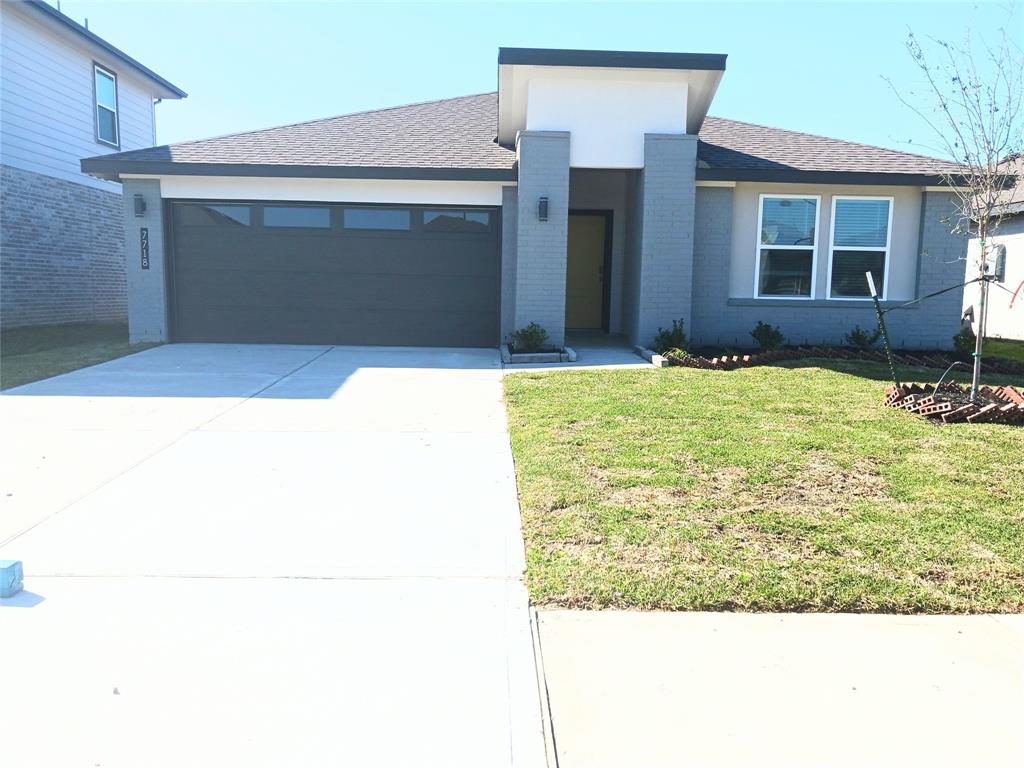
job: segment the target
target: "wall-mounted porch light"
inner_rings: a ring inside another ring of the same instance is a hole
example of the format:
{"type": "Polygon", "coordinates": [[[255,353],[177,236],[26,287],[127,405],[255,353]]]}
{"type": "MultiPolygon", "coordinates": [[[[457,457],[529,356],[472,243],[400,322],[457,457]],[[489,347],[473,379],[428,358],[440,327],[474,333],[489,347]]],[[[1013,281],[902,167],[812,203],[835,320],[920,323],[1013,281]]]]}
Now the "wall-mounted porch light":
{"type": "Polygon", "coordinates": [[[134,194],[134,215],[137,217],[143,217],[146,211],[146,203],[142,194],[134,194]]]}
{"type": "Polygon", "coordinates": [[[548,198],[546,197],[539,198],[538,211],[538,217],[540,221],[548,221],[548,198]]]}

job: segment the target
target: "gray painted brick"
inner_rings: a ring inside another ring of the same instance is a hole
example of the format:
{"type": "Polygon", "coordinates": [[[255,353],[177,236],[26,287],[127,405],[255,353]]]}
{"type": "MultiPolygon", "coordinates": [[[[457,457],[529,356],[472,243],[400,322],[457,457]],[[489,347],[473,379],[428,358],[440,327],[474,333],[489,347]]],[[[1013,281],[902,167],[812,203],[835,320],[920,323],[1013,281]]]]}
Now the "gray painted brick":
{"type": "Polygon", "coordinates": [[[65,323],[104,322],[123,322],[126,317],[126,288],[121,195],[5,165],[0,168],[0,325],[11,327],[65,323]]]}
{"type": "MultiPolygon", "coordinates": [[[[791,343],[842,344],[845,336],[856,324],[868,329],[877,326],[871,303],[834,302],[824,306],[818,303],[807,305],[774,301],[730,303],[728,293],[732,226],[733,192],[731,188],[697,188],[691,340],[696,344],[753,346],[750,332],[759,320],[778,326],[791,343]]],[[[967,239],[953,235],[941,220],[951,212],[954,201],[952,194],[927,192],[921,214],[919,296],[962,282],[967,239]]],[[[907,309],[894,310],[885,316],[894,345],[907,348],[950,348],[960,325],[962,290],[956,290],[907,309]]]]}
{"type": "Polygon", "coordinates": [[[552,342],[557,345],[564,344],[565,320],[565,293],[569,192],[569,134],[565,132],[520,132],[518,139],[519,175],[516,208],[516,243],[513,309],[511,313],[512,331],[536,321],[546,329],[552,342]],[[541,196],[549,199],[548,221],[540,221],[536,211],[541,196]]]}
{"type": "Polygon", "coordinates": [[[169,341],[167,295],[165,280],[164,231],[163,210],[159,180],[128,179],[123,182],[123,226],[126,237],[126,269],[128,289],[128,314],[130,343],[169,341]],[[144,227],[149,229],[150,269],[142,270],[141,263],[140,229],[144,227]],[[142,217],[135,216],[133,198],[135,194],[142,194],[148,208],[142,217]]]}
{"type": "Polygon", "coordinates": [[[633,344],[649,345],[660,327],[669,327],[674,319],[682,319],[686,328],[691,325],[697,136],[648,134],[645,138],[645,165],[639,177],[634,228],[638,252],[628,286],[636,295],[627,303],[633,314],[632,322],[627,324],[633,344]]]}

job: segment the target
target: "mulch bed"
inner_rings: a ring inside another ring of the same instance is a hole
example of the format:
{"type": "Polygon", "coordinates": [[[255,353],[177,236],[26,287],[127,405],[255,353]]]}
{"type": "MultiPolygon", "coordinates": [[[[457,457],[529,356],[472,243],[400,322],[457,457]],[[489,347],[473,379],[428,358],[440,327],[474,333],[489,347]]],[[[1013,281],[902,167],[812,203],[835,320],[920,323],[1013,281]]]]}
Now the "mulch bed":
{"type": "MultiPolygon", "coordinates": [[[[885,353],[879,350],[861,350],[838,347],[795,347],[759,353],[740,355],[726,355],[707,357],[687,352],[681,354],[665,353],[664,357],[673,365],[704,369],[731,370],[807,358],[824,358],[888,363],[885,353]]],[[[956,361],[972,365],[971,356],[939,351],[894,352],[895,363],[902,365],[945,369],[956,361]]],[[[1024,363],[998,358],[983,358],[983,368],[986,373],[1024,375],[1024,363]]]]}
{"type": "Polygon", "coordinates": [[[946,423],[966,422],[978,423],[1024,424],[1024,393],[1012,386],[998,387],[983,386],[979,388],[979,395],[976,401],[970,400],[970,388],[950,381],[939,386],[910,384],[897,387],[891,384],[886,390],[885,406],[900,408],[935,421],[946,423]]]}

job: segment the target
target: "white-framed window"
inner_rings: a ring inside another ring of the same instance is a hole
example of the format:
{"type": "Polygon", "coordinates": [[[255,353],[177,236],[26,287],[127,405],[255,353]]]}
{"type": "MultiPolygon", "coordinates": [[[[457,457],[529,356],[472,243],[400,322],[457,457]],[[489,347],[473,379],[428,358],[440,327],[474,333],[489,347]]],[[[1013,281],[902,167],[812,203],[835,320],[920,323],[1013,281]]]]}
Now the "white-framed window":
{"type": "Polygon", "coordinates": [[[99,65],[94,63],[94,85],[96,138],[98,142],[115,147],[119,147],[119,131],[117,85],[117,79],[116,74],[99,65]]]}
{"type": "Polygon", "coordinates": [[[871,298],[865,274],[870,271],[882,301],[887,296],[894,197],[879,196],[834,196],[832,200],[829,267],[828,272],[828,299],[862,300],[871,298]]]}
{"type": "Polygon", "coordinates": [[[759,199],[757,252],[755,262],[755,277],[754,296],[760,298],[795,299],[810,299],[814,297],[818,243],[818,224],[820,205],[820,195],[761,194],[759,199]]]}

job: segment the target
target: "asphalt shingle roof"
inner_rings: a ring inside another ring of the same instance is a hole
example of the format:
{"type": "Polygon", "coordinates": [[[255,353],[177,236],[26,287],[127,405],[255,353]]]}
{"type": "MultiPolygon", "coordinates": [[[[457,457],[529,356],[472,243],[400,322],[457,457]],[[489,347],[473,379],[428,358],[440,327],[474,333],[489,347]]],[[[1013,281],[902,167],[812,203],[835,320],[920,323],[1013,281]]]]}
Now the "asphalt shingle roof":
{"type": "MultiPolygon", "coordinates": [[[[430,169],[513,172],[516,152],[496,143],[497,93],[481,94],[370,111],[208,139],[131,151],[83,161],[85,171],[114,168],[126,173],[144,163],[203,164],[251,166],[295,166],[331,168],[430,169]]],[[[932,158],[877,147],[709,116],[699,134],[698,166],[726,176],[734,172],[838,172],[922,175],[955,170],[955,166],[932,158]]]]}
{"type": "Polygon", "coordinates": [[[876,173],[934,174],[944,172],[955,173],[959,170],[955,164],[929,157],[826,137],[709,116],[702,127],[699,136],[698,160],[712,168],[753,169],[777,169],[781,167],[804,171],[876,173]]]}

